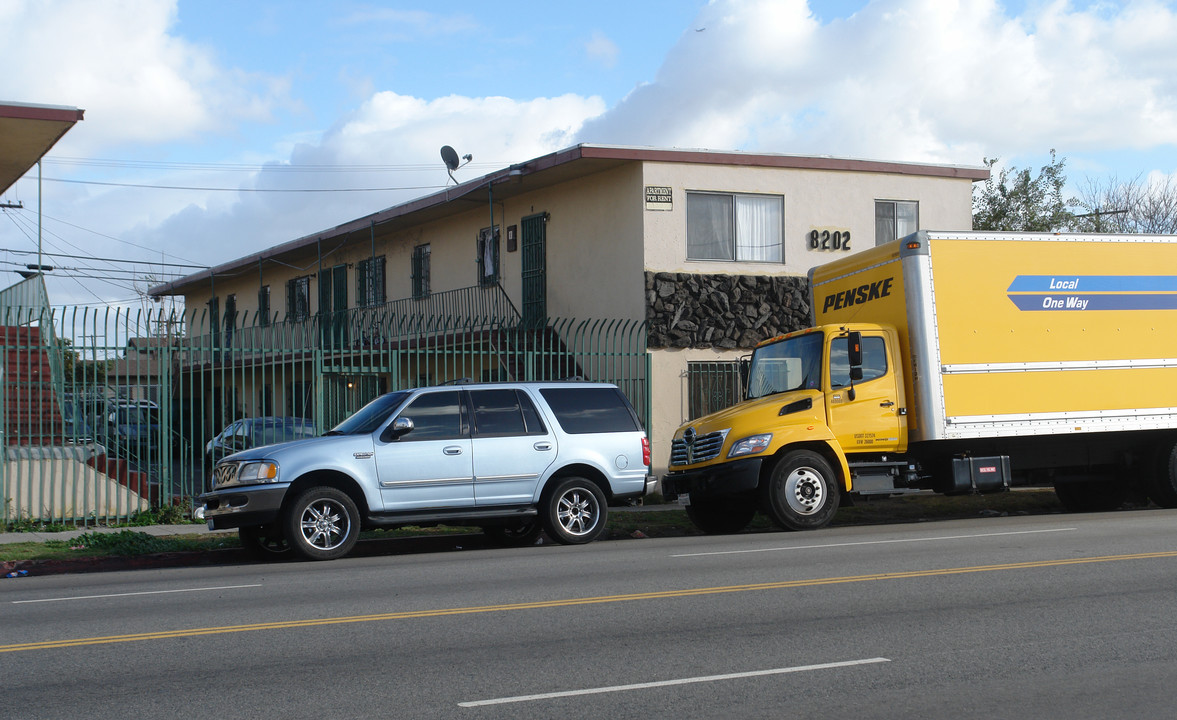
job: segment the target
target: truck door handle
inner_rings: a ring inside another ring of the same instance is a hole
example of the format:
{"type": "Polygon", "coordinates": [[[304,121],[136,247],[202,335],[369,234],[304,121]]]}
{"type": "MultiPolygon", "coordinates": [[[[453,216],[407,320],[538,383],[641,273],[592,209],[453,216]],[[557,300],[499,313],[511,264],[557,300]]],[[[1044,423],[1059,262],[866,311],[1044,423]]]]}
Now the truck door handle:
{"type": "Polygon", "coordinates": [[[895,402],[888,400],[880,403],[880,407],[890,407],[894,406],[895,402]]]}
{"type": "Polygon", "coordinates": [[[547,451],[552,449],[552,444],[549,442],[536,442],[533,447],[538,451],[547,451]]]}
{"type": "Polygon", "coordinates": [[[443,449],[443,453],[447,455],[453,456],[462,454],[462,449],[457,446],[450,446],[443,449]]]}

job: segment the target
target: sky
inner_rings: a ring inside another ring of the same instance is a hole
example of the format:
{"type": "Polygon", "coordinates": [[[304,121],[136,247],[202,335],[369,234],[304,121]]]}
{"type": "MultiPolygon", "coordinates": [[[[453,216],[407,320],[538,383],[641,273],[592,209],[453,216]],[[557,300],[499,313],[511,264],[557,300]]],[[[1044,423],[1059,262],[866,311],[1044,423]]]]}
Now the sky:
{"type": "MultiPolygon", "coordinates": [[[[86,116],[46,155],[41,168],[41,243],[53,305],[151,307],[142,297],[148,287],[432,193],[449,183],[438,149],[446,144],[474,159],[454,174],[460,182],[579,143],[748,151],[981,166],[986,158],[999,158],[1002,166],[1041,168],[1053,147],[1065,159],[1071,196],[1089,181],[1159,177],[1177,173],[1177,0],[641,0],[450,2],[250,0],[0,0],[0,101],[83,108],[86,116]]],[[[37,258],[38,174],[36,167],[0,198],[25,207],[0,213],[0,288],[20,279],[13,270],[37,258]]]]}

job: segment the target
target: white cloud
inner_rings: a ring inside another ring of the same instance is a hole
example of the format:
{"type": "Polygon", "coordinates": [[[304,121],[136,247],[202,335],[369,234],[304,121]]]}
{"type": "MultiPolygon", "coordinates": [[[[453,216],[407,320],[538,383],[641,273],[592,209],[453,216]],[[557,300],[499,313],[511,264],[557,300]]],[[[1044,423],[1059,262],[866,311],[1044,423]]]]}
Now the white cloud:
{"type": "Polygon", "coordinates": [[[181,139],[194,139],[205,133],[231,131],[238,121],[267,119],[276,104],[284,102],[289,89],[286,80],[219,66],[212,51],[172,34],[176,18],[176,0],[123,0],[99,3],[89,0],[7,0],[0,8],[0,64],[7,68],[3,100],[79,107],[86,110],[85,132],[70,133],[61,146],[79,154],[121,145],[150,145],[181,139]]]}
{"type": "Polygon", "coordinates": [[[595,31],[584,46],[586,54],[589,59],[605,68],[610,69],[616,66],[620,51],[617,45],[605,35],[599,31],[595,31]]]}
{"type": "Polygon", "coordinates": [[[582,141],[748,149],[910,160],[978,163],[983,154],[1041,152],[1052,146],[1072,149],[1141,147],[1177,143],[1177,55],[1171,42],[1177,35],[1177,15],[1170,6],[1150,0],[1130,3],[1117,12],[1100,3],[1079,11],[1063,0],[1032,6],[1022,18],[1010,18],[996,0],[875,0],[853,16],[821,26],[803,0],[721,0],[706,6],[694,24],[704,32],[686,31],[652,83],[639,87],[607,114],[586,124],[582,141]]]}

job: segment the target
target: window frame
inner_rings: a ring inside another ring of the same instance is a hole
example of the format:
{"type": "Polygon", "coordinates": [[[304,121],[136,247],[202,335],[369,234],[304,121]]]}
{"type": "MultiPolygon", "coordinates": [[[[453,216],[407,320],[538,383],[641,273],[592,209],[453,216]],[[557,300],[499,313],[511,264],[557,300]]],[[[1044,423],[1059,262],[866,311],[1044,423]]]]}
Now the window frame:
{"type": "Polygon", "coordinates": [[[703,190],[687,190],[686,194],[687,214],[687,236],[686,257],[687,261],[706,262],[757,263],[762,264],[782,265],[786,263],[785,242],[785,206],[783,194],[738,192],[703,190]],[[700,198],[705,196],[731,199],[731,222],[727,230],[728,250],[730,257],[707,257],[692,255],[692,227],[696,226],[691,221],[691,206],[693,198],[700,198]],[[772,199],[776,201],[779,215],[775,246],[765,245],[770,255],[774,249],[779,258],[762,259],[741,257],[741,250],[753,247],[747,244],[741,245],[740,226],[740,199],[752,200],[772,199]]]}
{"type": "Polygon", "coordinates": [[[258,303],[257,324],[262,327],[267,327],[270,323],[270,308],[271,290],[270,285],[265,285],[259,288],[258,295],[258,303]]]}

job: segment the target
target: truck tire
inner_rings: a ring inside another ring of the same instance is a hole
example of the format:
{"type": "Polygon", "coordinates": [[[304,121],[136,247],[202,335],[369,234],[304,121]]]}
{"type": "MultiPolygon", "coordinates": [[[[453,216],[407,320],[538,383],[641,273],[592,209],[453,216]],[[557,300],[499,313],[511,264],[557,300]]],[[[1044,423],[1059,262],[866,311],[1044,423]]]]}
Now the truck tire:
{"type": "Polygon", "coordinates": [[[608,510],[605,496],[596,484],[584,478],[574,476],[555,480],[555,485],[544,494],[545,500],[541,505],[543,528],[551,539],[561,544],[584,544],[593,541],[604,531],[608,510]]]}
{"type": "Polygon", "coordinates": [[[330,560],[344,556],[355,546],[360,529],[359,514],[355,504],[347,494],[333,487],[325,486],[308,488],[293,500],[286,514],[283,532],[294,554],[308,560],[330,560]]]}
{"type": "Polygon", "coordinates": [[[835,479],[835,473],[825,458],[817,453],[806,450],[797,450],[785,455],[776,464],[761,488],[764,510],[776,524],[787,530],[808,530],[822,528],[829,524],[839,507],[841,494],[835,479]]]}
{"type": "Polygon", "coordinates": [[[1177,442],[1167,442],[1163,446],[1158,458],[1154,473],[1149,480],[1147,494],[1154,503],[1163,508],[1177,508],[1177,442]]]}
{"type": "Polygon", "coordinates": [[[1127,498],[1128,492],[1127,485],[1114,479],[1102,480],[1086,480],[1056,481],[1054,485],[1056,495],[1067,512],[1103,512],[1115,510],[1121,507],[1127,498]]]}
{"type": "Polygon", "coordinates": [[[748,526],[757,511],[754,502],[742,499],[721,498],[704,498],[702,503],[688,505],[685,510],[689,518],[700,531],[707,534],[730,534],[739,532],[748,526]]]}
{"type": "Polygon", "coordinates": [[[240,543],[245,554],[252,559],[267,561],[287,559],[291,556],[290,545],[285,539],[280,528],[276,525],[240,527],[238,532],[240,543]]]}

